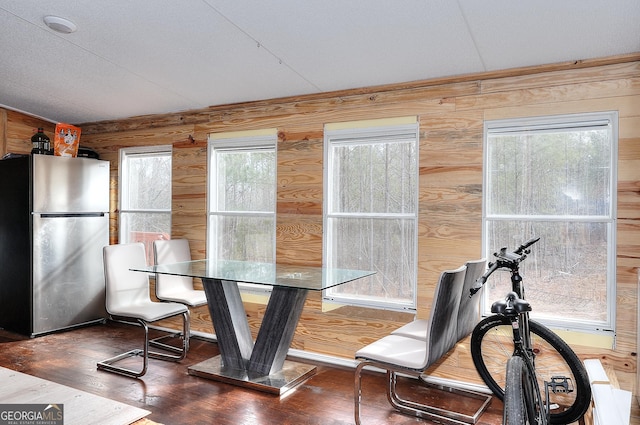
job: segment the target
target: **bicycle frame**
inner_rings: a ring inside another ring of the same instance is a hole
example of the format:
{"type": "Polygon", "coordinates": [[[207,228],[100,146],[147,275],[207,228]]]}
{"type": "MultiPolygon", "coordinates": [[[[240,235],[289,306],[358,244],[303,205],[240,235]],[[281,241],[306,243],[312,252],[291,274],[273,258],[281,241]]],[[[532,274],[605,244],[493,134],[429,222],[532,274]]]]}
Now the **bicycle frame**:
{"type": "MultiPolygon", "coordinates": [[[[521,357],[524,361],[533,379],[529,382],[533,387],[533,391],[538,394],[542,394],[536,377],[535,360],[535,354],[532,345],[531,336],[529,326],[529,309],[521,312],[514,311],[510,313],[505,314],[510,320],[512,324],[514,351],[512,355],[521,357]]],[[[541,413],[539,417],[540,421],[537,425],[545,425],[549,423],[549,398],[547,390],[545,389],[544,401],[541,395],[538,401],[539,403],[538,408],[541,413]]],[[[524,300],[524,287],[517,266],[511,273],[512,290],[520,300],[524,300]]],[[[524,305],[529,305],[525,301],[524,305]]]]}
{"type": "Polygon", "coordinates": [[[518,356],[522,358],[532,377],[531,384],[535,393],[541,395],[538,399],[538,408],[541,413],[538,417],[540,421],[537,425],[545,425],[549,423],[549,401],[546,387],[544,401],[536,375],[535,364],[535,355],[532,345],[529,322],[529,314],[531,307],[529,303],[525,301],[525,291],[523,281],[519,271],[519,265],[526,257],[529,252],[526,248],[539,240],[535,239],[524,244],[513,253],[509,253],[503,248],[497,256],[498,260],[490,266],[490,270],[483,276],[484,280],[494,271],[500,268],[508,268],[511,273],[511,291],[505,299],[494,303],[491,308],[491,313],[503,315],[511,320],[513,334],[514,350],[512,356],[518,356]]]}
{"type": "MultiPolygon", "coordinates": [[[[532,364],[535,365],[534,361],[535,357],[532,346],[529,327],[529,311],[525,311],[518,314],[517,318],[517,329],[514,328],[514,344],[517,352],[517,347],[519,347],[531,357],[532,364]]],[[[519,268],[517,264],[511,272],[511,278],[512,290],[521,300],[525,300],[525,291],[522,278],[519,272],[519,268]]],[[[514,323],[512,318],[512,328],[514,323]]]]}

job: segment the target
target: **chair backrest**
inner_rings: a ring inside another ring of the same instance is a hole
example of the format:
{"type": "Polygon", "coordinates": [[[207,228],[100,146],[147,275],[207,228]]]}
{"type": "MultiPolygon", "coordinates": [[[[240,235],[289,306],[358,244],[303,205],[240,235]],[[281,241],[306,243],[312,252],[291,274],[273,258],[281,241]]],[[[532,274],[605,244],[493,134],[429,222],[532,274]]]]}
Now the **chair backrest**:
{"type": "Polygon", "coordinates": [[[469,336],[480,319],[480,300],[482,295],[482,291],[477,292],[473,297],[470,297],[470,290],[474,285],[476,281],[486,271],[486,259],[482,259],[470,261],[465,264],[467,268],[463,287],[461,297],[457,323],[457,339],[459,340],[469,336]]]}
{"type": "Polygon", "coordinates": [[[106,309],[109,314],[117,315],[121,313],[121,308],[127,306],[150,301],[148,275],[142,272],[130,271],[131,267],[146,267],[146,257],[144,245],[140,243],[110,245],[103,247],[103,253],[106,293],[106,309]]]}
{"type": "MultiPolygon", "coordinates": [[[[187,239],[173,239],[169,240],[155,240],[153,244],[154,258],[156,264],[163,264],[190,261],[191,257],[189,243],[187,239]]],[[[159,299],[171,296],[168,294],[186,290],[193,290],[193,279],[189,277],[158,274],[156,277],[156,294],[159,299]]]]}
{"type": "Polygon", "coordinates": [[[460,303],[460,299],[466,271],[466,266],[462,266],[456,270],[446,271],[442,272],[439,280],[436,286],[433,303],[428,323],[427,338],[427,367],[436,361],[452,348],[454,347],[457,341],[457,320],[460,303]]]}

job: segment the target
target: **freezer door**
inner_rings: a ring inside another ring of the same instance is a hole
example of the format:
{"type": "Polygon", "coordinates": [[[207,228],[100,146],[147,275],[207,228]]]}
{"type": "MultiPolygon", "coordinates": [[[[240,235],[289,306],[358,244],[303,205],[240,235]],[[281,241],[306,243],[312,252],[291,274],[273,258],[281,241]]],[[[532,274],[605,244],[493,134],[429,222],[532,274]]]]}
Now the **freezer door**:
{"type": "Polygon", "coordinates": [[[41,155],[32,155],[33,161],[33,185],[32,212],[64,213],[107,212],[109,208],[109,162],[86,158],[76,158],[41,155]]]}
{"type": "Polygon", "coordinates": [[[33,213],[33,335],[43,333],[93,321],[106,317],[105,308],[105,291],[102,252],[103,247],[109,243],[109,219],[107,214],[85,217],[48,217],[33,213]]]}

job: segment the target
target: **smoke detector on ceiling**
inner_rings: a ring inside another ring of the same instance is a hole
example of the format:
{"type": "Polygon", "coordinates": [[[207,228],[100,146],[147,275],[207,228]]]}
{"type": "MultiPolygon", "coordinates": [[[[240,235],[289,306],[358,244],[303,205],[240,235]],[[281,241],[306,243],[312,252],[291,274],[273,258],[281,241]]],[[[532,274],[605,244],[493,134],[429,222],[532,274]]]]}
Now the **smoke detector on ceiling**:
{"type": "Polygon", "coordinates": [[[67,34],[75,32],[77,28],[76,24],[67,19],[55,16],[50,15],[44,17],[43,20],[46,25],[53,30],[62,33],[67,34]]]}

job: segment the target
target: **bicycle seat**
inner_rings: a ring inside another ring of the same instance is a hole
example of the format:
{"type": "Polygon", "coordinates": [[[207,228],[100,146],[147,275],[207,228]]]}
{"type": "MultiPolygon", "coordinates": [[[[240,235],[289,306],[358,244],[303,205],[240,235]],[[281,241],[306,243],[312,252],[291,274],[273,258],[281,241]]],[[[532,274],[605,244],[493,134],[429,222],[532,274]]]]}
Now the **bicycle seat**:
{"type": "Polygon", "coordinates": [[[500,300],[493,303],[491,307],[491,312],[495,314],[505,315],[505,316],[521,314],[522,313],[532,311],[531,304],[527,301],[519,298],[515,292],[510,292],[507,296],[505,300],[500,300]]]}

